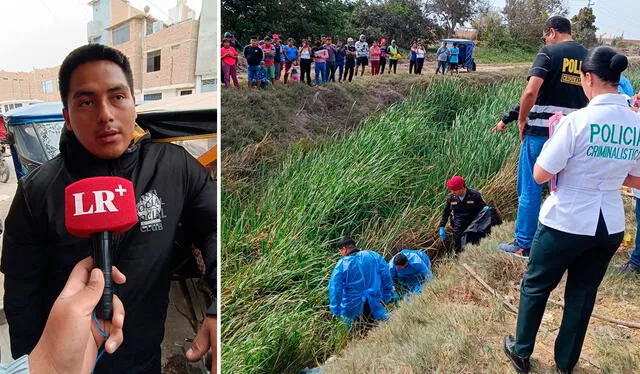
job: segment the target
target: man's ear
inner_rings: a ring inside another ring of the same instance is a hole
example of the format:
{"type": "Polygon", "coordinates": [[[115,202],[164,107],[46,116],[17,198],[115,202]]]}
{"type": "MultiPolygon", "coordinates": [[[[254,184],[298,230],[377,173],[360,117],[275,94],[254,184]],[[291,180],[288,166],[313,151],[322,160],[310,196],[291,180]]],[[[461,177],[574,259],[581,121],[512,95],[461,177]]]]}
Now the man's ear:
{"type": "Polygon", "coordinates": [[[73,130],[70,124],[70,122],[68,110],[67,108],[63,108],[62,112],[65,123],[65,128],[66,126],[67,130],[73,132],[73,130]]]}

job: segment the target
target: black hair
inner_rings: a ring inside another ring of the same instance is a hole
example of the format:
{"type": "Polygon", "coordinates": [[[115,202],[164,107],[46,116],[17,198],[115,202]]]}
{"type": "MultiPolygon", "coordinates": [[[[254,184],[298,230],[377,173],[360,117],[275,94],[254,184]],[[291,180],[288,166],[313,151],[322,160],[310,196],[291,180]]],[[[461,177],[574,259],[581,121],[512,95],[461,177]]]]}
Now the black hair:
{"type": "Polygon", "coordinates": [[[571,34],[571,22],[567,18],[560,16],[552,16],[545,22],[544,27],[544,33],[548,33],[552,27],[554,29],[558,32],[564,34],[571,34]]]}
{"type": "Polygon", "coordinates": [[[264,38],[265,43],[266,41],[270,41],[274,40],[270,37],[268,36],[264,38]]]}
{"type": "Polygon", "coordinates": [[[260,40],[260,38],[256,36],[253,36],[249,39],[252,40],[258,40],[256,41],[260,40]]]}
{"type": "Polygon", "coordinates": [[[627,57],[616,52],[613,48],[605,46],[599,46],[589,51],[585,57],[582,64],[582,72],[594,74],[604,81],[613,85],[618,86],[621,74],[628,66],[628,61],[627,57]]]}
{"type": "Polygon", "coordinates": [[[81,65],[89,62],[102,61],[109,61],[118,65],[122,70],[125,76],[131,92],[134,97],[134,87],[132,71],[128,58],[123,53],[118,50],[102,44],[89,44],[77,48],[68,54],[61,65],[59,72],[59,89],[64,109],[68,107],[68,97],[70,89],[70,82],[73,72],[81,65]]]}
{"type": "Polygon", "coordinates": [[[455,41],[452,45],[453,45],[454,48],[455,46],[456,48],[457,44],[455,41]]]}
{"type": "Polygon", "coordinates": [[[345,236],[340,240],[338,244],[338,248],[348,247],[352,247],[356,245],[356,243],[354,239],[348,236],[345,236]]]}
{"type": "Polygon", "coordinates": [[[320,47],[322,44],[322,42],[318,40],[318,41],[315,42],[315,45],[316,47],[320,47]]]}
{"type": "Polygon", "coordinates": [[[405,254],[401,253],[398,253],[394,258],[394,265],[401,266],[408,264],[408,260],[405,254]]]}

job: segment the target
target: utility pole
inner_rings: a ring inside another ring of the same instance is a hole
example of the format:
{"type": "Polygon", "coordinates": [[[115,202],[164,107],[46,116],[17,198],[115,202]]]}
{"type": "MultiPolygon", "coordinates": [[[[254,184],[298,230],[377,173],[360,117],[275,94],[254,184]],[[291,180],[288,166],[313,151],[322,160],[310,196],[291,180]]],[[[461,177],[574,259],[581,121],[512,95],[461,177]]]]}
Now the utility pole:
{"type": "Polygon", "coordinates": [[[595,5],[595,3],[592,3],[592,0],[588,0],[587,8],[592,8],[593,5],[595,5]]]}

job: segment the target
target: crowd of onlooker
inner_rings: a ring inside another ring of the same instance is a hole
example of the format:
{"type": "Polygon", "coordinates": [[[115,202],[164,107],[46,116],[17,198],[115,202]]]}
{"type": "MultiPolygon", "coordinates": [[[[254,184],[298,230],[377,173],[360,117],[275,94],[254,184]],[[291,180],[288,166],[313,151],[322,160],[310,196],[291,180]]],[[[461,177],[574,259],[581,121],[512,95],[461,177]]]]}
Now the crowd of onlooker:
{"type": "MultiPolygon", "coordinates": [[[[267,36],[260,40],[256,37],[252,37],[249,45],[242,47],[233,34],[226,32],[222,42],[221,55],[224,86],[229,88],[232,82],[236,88],[240,88],[237,67],[240,56],[245,58],[247,66],[247,83],[250,88],[275,87],[280,80],[285,84],[302,81],[310,85],[320,85],[329,82],[351,82],[354,76],[364,76],[369,65],[371,76],[386,74],[396,74],[398,63],[402,58],[395,40],[387,44],[387,39],[373,40],[369,43],[365,35],[360,35],[357,41],[350,37],[346,39],[346,43],[342,40],[335,40],[330,36],[323,35],[314,42],[305,39],[298,43],[292,38],[282,41],[278,34],[267,36]]],[[[458,72],[460,51],[454,42],[450,49],[444,41],[436,53],[438,63],[436,73],[458,72]]],[[[409,48],[409,74],[422,74],[427,51],[425,43],[414,41],[409,48]]]]}

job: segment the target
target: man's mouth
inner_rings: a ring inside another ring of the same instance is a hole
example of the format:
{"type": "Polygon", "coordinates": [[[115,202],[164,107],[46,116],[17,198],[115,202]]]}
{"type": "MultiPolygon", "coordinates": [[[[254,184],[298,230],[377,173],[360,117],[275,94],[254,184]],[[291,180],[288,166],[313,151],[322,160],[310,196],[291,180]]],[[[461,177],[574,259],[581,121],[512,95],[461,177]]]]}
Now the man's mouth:
{"type": "Polygon", "coordinates": [[[98,140],[104,143],[108,143],[116,141],[119,134],[119,132],[115,130],[110,130],[100,133],[98,136],[98,140]]]}

